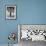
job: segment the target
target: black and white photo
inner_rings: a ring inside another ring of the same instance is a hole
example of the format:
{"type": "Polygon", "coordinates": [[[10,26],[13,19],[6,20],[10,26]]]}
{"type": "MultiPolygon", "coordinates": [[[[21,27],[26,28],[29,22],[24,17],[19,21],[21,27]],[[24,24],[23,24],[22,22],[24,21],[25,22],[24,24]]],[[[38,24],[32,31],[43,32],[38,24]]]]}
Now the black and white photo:
{"type": "Polygon", "coordinates": [[[6,19],[16,19],[16,5],[6,5],[6,19]]]}

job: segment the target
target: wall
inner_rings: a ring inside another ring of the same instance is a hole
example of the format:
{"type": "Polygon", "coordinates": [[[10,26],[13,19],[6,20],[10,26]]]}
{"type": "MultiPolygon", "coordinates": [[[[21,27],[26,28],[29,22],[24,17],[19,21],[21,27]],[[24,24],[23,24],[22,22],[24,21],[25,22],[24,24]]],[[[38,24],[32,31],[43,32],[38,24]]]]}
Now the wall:
{"type": "MultiPolygon", "coordinates": [[[[0,44],[7,44],[8,43],[8,39],[7,39],[9,32],[14,32],[15,30],[16,34],[18,32],[17,27],[18,24],[46,24],[46,0],[0,0],[0,44]],[[8,4],[16,4],[17,10],[17,19],[15,20],[5,20],[5,5],[7,5],[8,4]]],[[[16,41],[17,43],[17,40],[16,41]]]]}

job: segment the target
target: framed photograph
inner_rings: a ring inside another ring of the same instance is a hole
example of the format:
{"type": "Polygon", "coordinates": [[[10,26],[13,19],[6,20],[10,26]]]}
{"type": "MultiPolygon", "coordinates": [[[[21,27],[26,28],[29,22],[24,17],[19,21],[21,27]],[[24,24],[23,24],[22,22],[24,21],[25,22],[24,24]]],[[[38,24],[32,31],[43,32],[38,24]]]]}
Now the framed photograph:
{"type": "MultiPolygon", "coordinates": [[[[34,41],[46,41],[46,25],[42,24],[19,24],[18,27],[18,41],[22,43],[21,41],[27,40],[26,41],[28,40],[29,42],[29,40],[34,41]]],[[[23,43],[24,43],[24,42],[23,41],[23,43]]]]}
{"type": "Polygon", "coordinates": [[[16,5],[6,5],[6,9],[5,13],[6,15],[6,19],[11,20],[9,19],[13,20],[16,19],[16,5]]]}

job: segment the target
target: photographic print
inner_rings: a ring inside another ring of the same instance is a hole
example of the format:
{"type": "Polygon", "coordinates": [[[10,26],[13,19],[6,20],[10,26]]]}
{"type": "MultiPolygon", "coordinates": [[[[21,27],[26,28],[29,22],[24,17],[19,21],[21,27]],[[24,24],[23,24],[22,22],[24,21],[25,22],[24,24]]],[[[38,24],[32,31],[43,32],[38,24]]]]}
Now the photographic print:
{"type": "Polygon", "coordinates": [[[20,40],[25,40],[38,41],[46,41],[46,25],[28,25],[24,24],[26,25],[21,25],[19,26],[20,28],[19,32],[20,30],[20,40]]]}
{"type": "Polygon", "coordinates": [[[16,19],[16,5],[6,5],[6,19],[16,19]]]}

